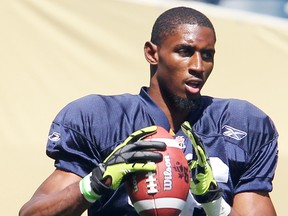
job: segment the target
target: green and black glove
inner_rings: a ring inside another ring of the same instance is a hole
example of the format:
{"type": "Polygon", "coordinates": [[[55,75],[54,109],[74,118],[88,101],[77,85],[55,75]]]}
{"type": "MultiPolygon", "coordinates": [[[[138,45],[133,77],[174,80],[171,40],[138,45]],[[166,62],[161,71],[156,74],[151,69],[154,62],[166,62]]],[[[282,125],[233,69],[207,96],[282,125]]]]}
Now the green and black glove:
{"type": "Polygon", "coordinates": [[[133,133],[121,144],[114,149],[114,150],[98,167],[94,168],[92,172],[83,178],[80,182],[80,190],[86,200],[92,203],[99,199],[103,195],[110,193],[112,191],[117,189],[123,182],[124,177],[128,174],[133,172],[146,171],[152,171],[156,170],[156,163],[162,161],[162,155],[159,153],[153,151],[156,150],[166,150],[166,144],[162,142],[154,141],[149,141],[141,140],[157,131],[157,126],[150,126],[137,131],[133,133]]]}
{"type": "Polygon", "coordinates": [[[188,122],[184,122],[182,125],[183,132],[187,135],[191,142],[197,159],[189,161],[189,165],[191,170],[190,189],[196,201],[200,203],[207,203],[216,200],[222,196],[222,191],[214,178],[211,166],[203,144],[201,139],[195,134],[192,128],[188,122]]]}

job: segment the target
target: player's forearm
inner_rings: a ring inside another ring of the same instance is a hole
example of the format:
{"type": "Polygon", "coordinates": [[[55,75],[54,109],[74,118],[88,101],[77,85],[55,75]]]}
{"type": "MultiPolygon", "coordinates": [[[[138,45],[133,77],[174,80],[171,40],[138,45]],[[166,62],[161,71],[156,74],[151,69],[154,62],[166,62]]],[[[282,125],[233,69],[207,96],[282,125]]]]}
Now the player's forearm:
{"type": "Polygon", "coordinates": [[[229,215],[230,216],[240,216],[240,215],[232,206],[231,211],[229,215]]]}
{"type": "Polygon", "coordinates": [[[59,215],[63,216],[67,215],[71,216],[75,215],[80,215],[88,208],[90,204],[86,201],[80,192],[79,188],[79,184],[78,182],[69,186],[63,190],[54,194],[44,195],[46,194],[40,195],[34,195],[31,200],[26,203],[21,209],[18,216],[44,216],[59,215]]]}

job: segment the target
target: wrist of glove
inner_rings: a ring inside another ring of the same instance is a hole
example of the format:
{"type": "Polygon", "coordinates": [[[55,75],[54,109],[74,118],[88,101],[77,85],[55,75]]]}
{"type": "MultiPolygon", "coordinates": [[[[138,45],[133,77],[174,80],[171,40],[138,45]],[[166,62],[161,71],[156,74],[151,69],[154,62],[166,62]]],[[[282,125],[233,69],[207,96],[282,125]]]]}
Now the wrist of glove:
{"type": "Polygon", "coordinates": [[[193,192],[193,182],[190,186],[190,189],[192,192],[196,201],[199,203],[203,204],[204,203],[208,203],[218,199],[221,197],[222,197],[222,189],[217,185],[215,185],[211,184],[207,191],[201,194],[197,195],[194,190],[194,194],[193,192]]]}
{"type": "Polygon", "coordinates": [[[187,136],[190,140],[195,154],[193,159],[189,162],[189,166],[191,171],[190,185],[190,189],[195,199],[199,203],[208,203],[218,199],[222,196],[222,189],[218,185],[214,178],[208,155],[206,154],[204,146],[201,139],[197,136],[188,122],[184,122],[182,125],[182,130],[187,136]]]}
{"type": "Polygon", "coordinates": [[[103,177],[103,172],[105,169],[103,166],[103,164],[99,164],[99,166],[93,169],[93,171],[83,178],[79,183],[79,185],[81,193],[88,202],[93,203],[100,198],[104,194],[108,194],[112,191],[109,186],[106,186],[103,177]]]}
{"type": "Polygon", "coordinates": [[[206,214],[210,216],[227,216],[229,215],[231,211],[231,206],[222,198],[224,197],[221,197],[208,203],[203,203],[202,206],[205,211],[206,214]]]}
{"type": "Polygon", "coordinates": [[[121,144],[115,148],[113,152],[105,159],[103,163],[99,164],[93,171],[82,179],[79,184],[81,192],[87,201],[92,203],[99,199],[101,196],[109,194],[118,188],[123,182],[128,174],[134,172],[147,171],[151,171],[156,170],[156,163],[162,161],[162,154],[153,151],[158,150],[165,150],[166,144],[162,142],[154,141],[150,141],[140,140],[156,132],[157,126],[149,126],[151,127],[144,128],[133,133],[121,144]]]}

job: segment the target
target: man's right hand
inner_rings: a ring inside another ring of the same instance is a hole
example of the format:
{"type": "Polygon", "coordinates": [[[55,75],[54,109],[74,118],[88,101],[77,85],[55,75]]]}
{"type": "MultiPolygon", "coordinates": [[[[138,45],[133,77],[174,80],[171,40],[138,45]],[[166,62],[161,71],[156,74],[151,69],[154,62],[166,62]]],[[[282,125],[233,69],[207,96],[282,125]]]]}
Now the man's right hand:
{"type": "Polygon", "coordinates": [[[139,130],[131,134],[123,143],[116,147],[112,153],[105,159],[103,163],[99,164],[92,172],[83,178],[80,182],[80,188],[81,192],[87,201],[93,203],[103,195],[107,194],[113,190],[116,190],[123,182],[125,176],[130,173],[134,172],[147,171],[151,171],[156,170],[156,163],[162,161],[162,156],[160,153],[154,152],[156,150],[161,151],[166,149],[166,144],[162,142],[154,141],[148,141],[142,140],[146,137],[156,132],[158,126],[151,126],[139,130]]]}

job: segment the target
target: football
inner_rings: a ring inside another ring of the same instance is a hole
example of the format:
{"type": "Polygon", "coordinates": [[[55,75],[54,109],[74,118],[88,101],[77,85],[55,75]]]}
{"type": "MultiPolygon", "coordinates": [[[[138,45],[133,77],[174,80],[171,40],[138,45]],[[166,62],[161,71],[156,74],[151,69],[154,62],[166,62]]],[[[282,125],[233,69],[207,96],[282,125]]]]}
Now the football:
{"type": "Polygon", "coordinates": [[[158,140],[166,143],[167,147],[165,151],[159,151],[163,156],[163,160],[156,164],[157,168],[156,171],[150,172],[140,172],[132,174],[130,178],[125,183],[126,190],[135,209],[140,216],[179,216],[179,215],[185,204],[188,195],[190,182],[190,172],[187,161],[184,154],[181,149],[180,145],[163,127],[157,127],[156,133],[151,136],[146,137],[145,140],[158,140]]]}

